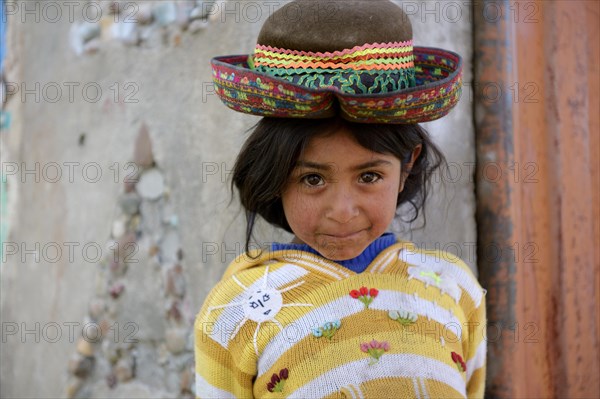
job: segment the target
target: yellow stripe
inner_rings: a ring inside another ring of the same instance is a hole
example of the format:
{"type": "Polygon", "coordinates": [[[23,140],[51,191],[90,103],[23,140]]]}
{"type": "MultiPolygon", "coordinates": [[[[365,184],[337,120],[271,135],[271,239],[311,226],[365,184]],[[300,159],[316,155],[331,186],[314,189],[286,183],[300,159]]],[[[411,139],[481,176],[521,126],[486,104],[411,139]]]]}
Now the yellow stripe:
{"type": "Polygon", "coordinates": [[[199,335],[196,336],[195,359],[195,371],[208,381],[212,385],[220,389],[236,392],[246,391],[252,388],[252,375],[243,372],[237,368],[236,362],[229,351],[227,351],[218,344],[207,337],[202,341],[203,337],[199,335]]]}
{"type": "Polygon", "coordinates": [[[275,52],[266,50],[256,49],[254,54],[261,53],[269,57],[273,57],[294,60],[309,60],[322,61],[323,59],[332,60],[354,58],[358,56],[395,53],[401,52],[412,53],[414,48],[411,45],[406,47],[399,47],[380,49],[382,48],[368,49],[335,57],[328,56],[324,57],[303,55],[275,52]]]}
{"type": "MultiPolygon", "coordinates": [[[[436,299],[437,306],[444,309],[458,309],[453,299],[446,295],[441,295],[438,289],[434,287],[425,288],[423,284],[415,279],[407,281],[405,276],[394,276],[379,274],[370,274],[366,280],[360,275],[343,280],[338,283],[324,284],[321,277],[314,272],[303,277],[304,283],[283,294],[283,304],[312,304],[314,307],[284,307],[274,318],[284,327],[294,323],[300,318],[326,304],[344,297],[353,289],[358,289],[363,284],[379,290],[388,290],[410,295],[416,292],[419,297],[424,300],[436,299]]],[[[257,325],[255,322],[248,320],[237,334],[230,349],[234,351],[243,349],[244,344],[253,340],[257,325]]],[[[260,333],[258,337],[259,354],[271,339],[281,330],[274,322],[266,322],[261,325],[260,333]]],[[[463,340],[471,339],[477,343],[483,339],[482,334],[468,338],[466,324],[467,320],[462,311],[452,313],[463,329],[463,340]]],[[[453,331],[458,326],[452,326],[442,332],[444,337],[448,342],[456,340],[453,331]]],[[[422,327],[422,331],[440,330],[440,325],[432,320],[422,327]]],[[[223,310],[217,309],[211,314],[207,322],[215,322],[217,315],[223,310]]],[[[214,328],[228,328],[231,332],[235,326],[223,326],[219,325],[214,328]]],[[[263,277],[259,271],[252,280],[256,281],[263,277]]],[[[418,323],[424,323],[426,316],[420,316],[418,323]]],[[[383,317],[387,317],[387,313],[383,311],[377,311],[382,313],[383,317]]],[[[250,281],[243,278],[245,284],[250,281]]],[[[278,266],[272,265],[274,271],[278,266]]],[[[202,327],[210,328],[208,324],[202,327]]],[[[240,290],[236,283],[232,283],[240,290]]]]}
{"type": "Polygon", "coordinates": [[[476,354],[477,350],[480,345],[486,338],[486,316],[485,301],[480,306],[471,316],[471,320],[476,320],[481,324],[469,328],[465,327],[466,333],[470,333],[472,334],[469,338],[469,347],[471,352],[466,354],[465,361],[471,360],[476,354]],[[470,329],[473,331],[468,331],[470,329]]]}
{"type": "Polygon", "coordinates": [[[352,399],[352,395],[351,397],[349,390],[343,388],[339,391],[341,392],[335,392],[329,395],[323,397],[320,399],[352,399]]]}
{"type": "MultiPolygon", "coordinates": [[[[363,342],[369,342],[373,339],[380,341],[389,341],[391,346],[389,351],[380,357],[379,362],[385,363],[386,354],[415,354],[438,360],[448,358],[445,362],[452,367],[456,367],[451,359],[450,348],[443,349],[431,337],[425,337],[416,344],[407,342],[402,344],[394,340],[397,332],[388,330],[368,333],[336,342],[330,342],[326,339],[320,344],[321,348],[316,353],[314,345],[308,346],[300,342],[296,348],[293,367],[294,377],[286,382],[286,392],[292,392],[316,378],[341,365],[340,360],[346,363],[363,360],[371,360],[370,355],[361,351],[359,346],[363,342]],[[302,359],[298,354],[306,354],[302,359]],[[306,369],[306,374],[301,372],[306,369]]],[[[286,367],[290,366],[289,362],[292,356],[282,356],[272,369],[256,380],[259,386],[268,382],[274,372],[286,367]]]]}
{"type": "Polygon", "coordinates": [[[414,67],[412,60],[396,59],[378,60],[360,60],[348,63],[322,62],[280,61],[268,59],[256,59],[254,66],[257,67],[286,68],[302,69],[313,68],[327,68],[350,69],[391,69],[392,65],[396,69],[406,69],[414,67]],[[377,68],[379,66],[382,68],[377,68]]]}
{"type": "MultiPolygon", "coordinates": [[[[349,300],[352,300],[349,294],[352,289],[358,289],[362,285],[381,290],[388,290],[411,296],[416,290],[421,299],[430,301],[435,297],[437,306],[443,309],[459,310],[453,299],[446,295],[439,295],[439,289],[432,287],[426,288],[419,281],[412,281],[406,282],[406,278],[399,276],[392,278],[388,275],[369,275],[367,281],[360,275],[334,283],[324,284],[320,277],[314,274],[306,275],[304,284],[283,294],[283,304],[306,303],[312,304],[312,307],[283,307],[276,317],[283,327],[296,324],[299,319],[310,312],[319,312],[323,306],[347,296],[349,300]]],[[[466,325],[467,319],[461,311],[451,312],[461,325],[444,326],[433,320],[428,321],[426,316],[420,316],[417,322],[419,331],[436,331],[443,336],[448,343],[458,341],[454,332],[458,326],[463,329],[463,341],[468,339],[466,325]]],[[[258,340],[259,352],[266,346],[273,335],[261,333],[258,340]]],[[[251,339],[256,325],[253,321],[249,323],[243,336],[251,339]]],[[[378,313],[378,319],[385,318],[389,319],[392,325],[401,326],[398,322],[390,320],[386,311],[370,310],[378,313]]],[[[353,317],[360,317],[356,322],[360,324],[364,320],[364,316],[361,312],[353,316],[349,316],[348,320],[354,320],[353,317]]],[[[278,334],[279,328],[270,323],[263,326],[272,329],[273,334],[278,334]]],[[[323,323],[334,320],[322,320],[323,323]]]]}
{"type": "Polygon", "coordinates": [[[302,59],[284,60],[276,58],[264,57],[255,57],[254,61],[254,65],[269,64],[286,65],[302,63],[312,64],[315,63],[329,63],[345,65],[371,65],[375,64],[412,63],[414,58],[410,56],[402,57],[371,59],[361,59],[349,62],[339,62],[339,60],[320,59],[314,60],[308,60],[302,59]]]}
{"type": "MultiPolygon", "coordinates": [[[[425,398],[423,391],[420,396],[416,396],[415,388],[413,384],[413,379],[392,377],[394,378],[385,377],[380,379],[368,381],[363,383],[364,389],[369,391],[370,396],[377,398],[387,398],[392,397],[390,393],[390,387],[393,386],[394,392],[393,398],[409,398],[413,399],[418,397],[425,398]]],[[[460,398],[463,396],[451,387],[439,381],[430,381],[426,379],[422,379],[426,387],[429,398],[460,398]]]]}
{"type": "MultiPolygon", "coordinates": [[[[278,360],[273,364],[269,371],[257,379],[258,383],[267,383],[273,373],[290,366],[289,359],[303,357],[299,354],[311,354],[304,357],[299,363],[296,359],[293,366],[295,370],[310,370],[310,376],[320,375],[340,365],[340,353],[345,363],[363,359],[370,359],[369,355],[360,350],[360,344],[374,339],[378,341],[388,341],[392,347],[388,353],[411,353],[433,358],[443,358],[448,365],[455,367],[450,355],[451,351],[462,352],[462,344],[450,331],[443,332],[443,326],[433,321],[428,321],[423,317],[419,317],[417,323],[408,328],[389,318],[386,311],[367,310],[342,319],[342,325],[331,340],[324,337],[317,338],[311,334],[297,342],[288,352],[282,353],[278,360]],[[439,333],[445,334],[446,346],[442,347],[439,343],[439,333]],[[314,359],[323,359],[322,363],[316,364],[314,359]]],[[[308,382],[310,378],[306,376],[297,376],[298,382],[294,386],[294,390],[308,382]]]]}
{"type": "Polygon", "coordinates": [[[468,398],[483,398],[484,392],[485,380],[486,376],[485,375],[486,371],[484,366],[483,368],[477,369],[473,374],[467,388],[468,398]]]}

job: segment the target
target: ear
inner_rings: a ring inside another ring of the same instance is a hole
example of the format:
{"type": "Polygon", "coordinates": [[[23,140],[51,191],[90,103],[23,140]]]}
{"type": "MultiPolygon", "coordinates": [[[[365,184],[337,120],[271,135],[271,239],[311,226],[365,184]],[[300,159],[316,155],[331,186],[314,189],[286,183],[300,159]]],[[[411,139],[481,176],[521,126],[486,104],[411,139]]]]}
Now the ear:
{"type": "Polygon", "coordinates": [[[420,154],[422,149],[422,145],[418,143],[418,145],[414,147],[409,162],[402,165],[402,169],[401,174],[399,190],[398,192],[403,192],[405,182],[416,160],[420,154]]]}

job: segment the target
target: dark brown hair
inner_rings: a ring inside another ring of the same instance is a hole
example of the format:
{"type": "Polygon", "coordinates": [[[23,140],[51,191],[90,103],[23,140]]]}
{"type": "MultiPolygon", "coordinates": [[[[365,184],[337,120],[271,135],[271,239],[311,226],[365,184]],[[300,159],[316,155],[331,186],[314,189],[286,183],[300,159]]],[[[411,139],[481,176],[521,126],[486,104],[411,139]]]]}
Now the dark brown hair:
{"type": "Polygon", "coordinates": [[[266,221],[291,233],[290,227],[285,217],[281,197],[283,191],[299,157],[311,138],[322,135],[332,134],[340,129],[345,128],[361,146],[374,152],[395,155],[404,167],[410,161],[413,149],[420,144],[423,148],[410,170],[403,189],[398,195],[397,204],[410,203],[414,211],[410,222],[416,219],[427,198],[427,187],[432,173],[446,162],[444,156],[431,140],[427,132],[417,124],[369,124],[353,123],[336,117],[325,119],[297,119],[263,118],[253,128],[238,156],[233,170],[231,187],[232,191],[234,186],[238,189],[241,203],[246,213],[247,223],[245,247],[248,251],[257,214],[263,217],[266,221]]]}

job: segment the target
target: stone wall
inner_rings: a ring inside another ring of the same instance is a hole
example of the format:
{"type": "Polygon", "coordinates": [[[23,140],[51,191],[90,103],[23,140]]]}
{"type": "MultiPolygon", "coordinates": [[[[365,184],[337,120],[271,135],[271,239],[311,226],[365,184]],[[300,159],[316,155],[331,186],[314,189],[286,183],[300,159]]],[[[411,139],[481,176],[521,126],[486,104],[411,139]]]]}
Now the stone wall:
{"type": "MultiPolygon", "coordinates": [[[[225,267],[243,248],[244,219],[236,201],[231,202],[227,178],[247,131],[259,118],[228,111],[214,94],[208,60],[216,55],[249,53],[263,21],[283,1],[149,1],[111,2],[83,0],[76,2],[7,2],[8,29],[5,79],[7,98],[4,110],[12,117],[0,134],[2,170],[7,180],[9,228],[0,265],[2,328],[0,397],[192,397],[193,352],[191,337],[193,320],[211,286],[219,279],[225,267]]],[[[438,247],[458,254],[472,267],[476,264],[473,183],[474,142],[469,87],[458,106],[447,118],[426,125],[447,156],[451,167],[447,173],[439,175],[428,208],[425,228],[420,220],[408,226],[397,219],[392,230],[424,247],[438,247]]],[[[412,18],[416,44],[448,48],[461,53],[465,60],[465,82],[471,82],[471,25],[469,9],[460,1],[453,10],[438,1],[401,2],[412,18]]],[[[290,238],[269,226],[261,225],[257,241],[290,238]]]]}

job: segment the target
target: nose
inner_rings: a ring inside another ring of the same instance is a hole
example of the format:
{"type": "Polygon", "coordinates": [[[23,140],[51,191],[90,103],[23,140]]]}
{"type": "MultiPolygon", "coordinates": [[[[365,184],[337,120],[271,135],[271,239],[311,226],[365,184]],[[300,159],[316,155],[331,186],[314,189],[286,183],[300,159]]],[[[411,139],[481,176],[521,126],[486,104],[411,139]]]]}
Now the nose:
{"type": "Polygon", "coordinates": [[[347,223],[359,215],[359,208],[357,196],[357,193],[353,193],[351,189],[344,187],[338,187],[334,190],[332,190],[331,195],[328,199],[329,205],[327,206],[326,217],[341,224],[347,223]]]}

